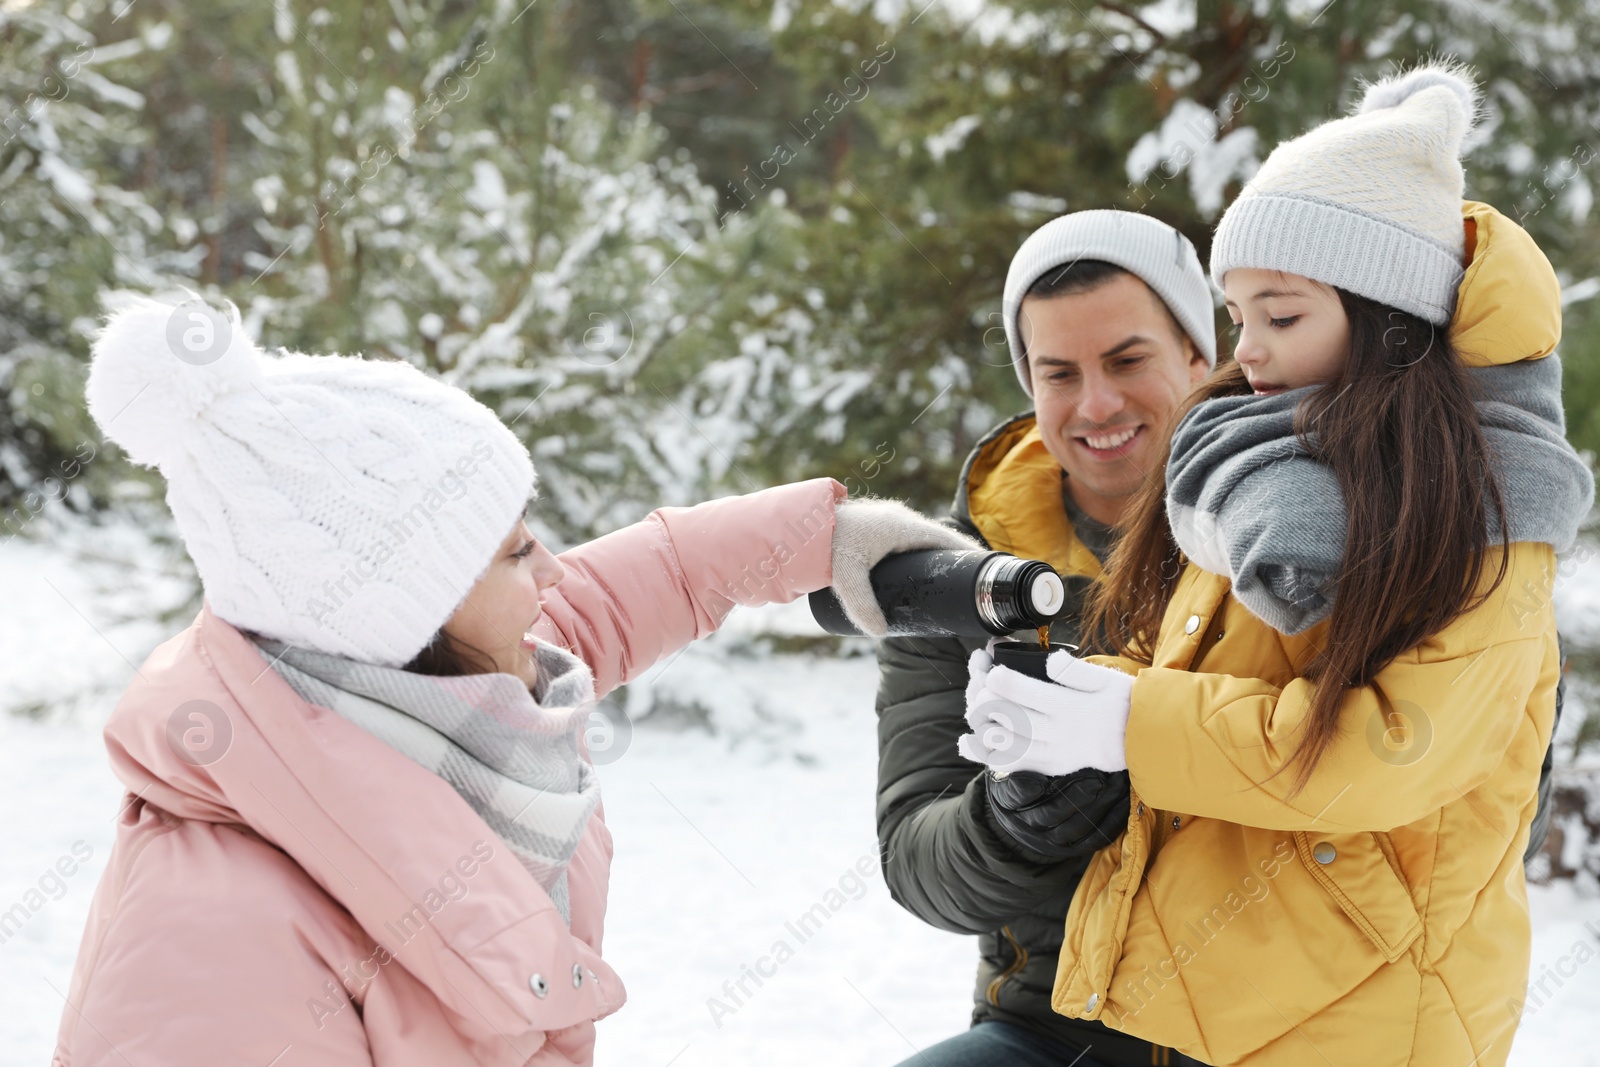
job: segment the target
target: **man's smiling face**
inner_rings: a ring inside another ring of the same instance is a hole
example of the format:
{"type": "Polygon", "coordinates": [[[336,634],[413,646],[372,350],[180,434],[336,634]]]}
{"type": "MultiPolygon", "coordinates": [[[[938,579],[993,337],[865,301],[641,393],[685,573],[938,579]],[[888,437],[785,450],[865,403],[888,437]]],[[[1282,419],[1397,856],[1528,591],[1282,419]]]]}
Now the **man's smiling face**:
{"type": "Polygon", "coordinates": [[[1068,474],[1068,489],[1077,505],[1092,518],[1108,524],[1116,521],[1124,505],[1153,469],[1165,447],[1173,413],[1189,392],[1210,371],[1206,362],[1154,292],[1135,275],[1120,274],[1090,291],[1024,299],[1018,315],[1018,329],[1026,354],[1044,446],[1068,474]]]}

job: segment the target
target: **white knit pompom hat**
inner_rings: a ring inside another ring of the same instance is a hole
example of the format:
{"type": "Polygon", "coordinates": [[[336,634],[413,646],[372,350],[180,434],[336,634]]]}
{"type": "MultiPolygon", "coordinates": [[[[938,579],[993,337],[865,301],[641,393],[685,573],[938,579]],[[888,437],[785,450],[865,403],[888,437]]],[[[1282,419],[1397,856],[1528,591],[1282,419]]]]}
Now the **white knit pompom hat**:
{"type": "Polygon", "coordinates": [[[1464,236],[1461,205],[1465,188],[1460,152],[1475,119],[1479,92],[1469,67],[1440,61],[1371,84],[1354,114],[1324,123],[1300,137],[1277,146],[1222,217],[1211,248],[1211,275],[1220,288],[1228,271],[1236,267],[1279,270],[1338,287],[1443,326],[1449,321],[1463,272],[1464,236]]]}
{"type": "Polygon", "coordinates": [[[1092,209],[1057,217],[1033,232],[1013,256],[1004,285],[1002,311],[1013,366],[1025,392],[1032,396],[1031,379],[1017,321],[1026,292],[1044,275],[1077,261],[1096,260],[1112,263],[1141,278],[1164,303],[1210,365],[1216,364],[1216,346],[1213,297],[1193,244],[1177,229],[1149,216],[1112,209],[1092,209]]]}
{"type": "Polygon", "coordinates": [[[195,299],[175,304],[141,297],[115,311],[94,343],[86,392],[90,411],[104,433],[140,464],[157,467],[167,480],[167,499],[214,614],[227,622],[291,645],[385,666],[400,666],[414,658],[457,608],[525,511],[536,483],[527,447],[482,403],[402,362],[287,352],[269,357],[250,341],[233,307],[225,314],[195,299]]]}

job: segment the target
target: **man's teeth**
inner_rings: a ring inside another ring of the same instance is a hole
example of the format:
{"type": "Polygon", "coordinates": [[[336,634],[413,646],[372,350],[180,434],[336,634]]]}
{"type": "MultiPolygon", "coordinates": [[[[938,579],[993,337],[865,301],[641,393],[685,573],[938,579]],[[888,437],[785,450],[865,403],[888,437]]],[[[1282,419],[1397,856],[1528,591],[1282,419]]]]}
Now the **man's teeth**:
{"type": "Polygon", "coordinates": [[[1133,438],[1138,431],[1139,427],[1135,426],[1115,434],[1107,435],[1085,435],[1084,440],[1093,448],[1103,450],[1117,448],[1133,438]]]}

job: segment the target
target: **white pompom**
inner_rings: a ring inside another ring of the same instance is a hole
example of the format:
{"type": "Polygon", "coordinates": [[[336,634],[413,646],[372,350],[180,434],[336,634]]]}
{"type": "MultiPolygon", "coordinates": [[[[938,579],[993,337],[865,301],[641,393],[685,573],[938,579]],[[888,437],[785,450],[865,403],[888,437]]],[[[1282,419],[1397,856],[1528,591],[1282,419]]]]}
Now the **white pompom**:
{"type": "Polygon", "coordinates": [[[1368,87],[1357,109],[1358,115],[1398,106],[1418,92],[1437,86],[1448,87],[1457,97],[1461,103],[1469,128],[1475,117],[1479,99],[1479,91],[1472,69],[1463,63],[1441,59],[1403,73],[1381,79],[1368,87]]]}
{"type": "Polygon", "coordinates": [[[181,448],[193,424],[218,397],[251,388],[263,378],[262,354],[243,329],[236,308],[230,304],[226,313],[197,299],[174,303],[141,297],[114,311],[92,345],[86,395],[90,413],[107,437],[122,446],[134,462],[157,467],[181,448]]]}

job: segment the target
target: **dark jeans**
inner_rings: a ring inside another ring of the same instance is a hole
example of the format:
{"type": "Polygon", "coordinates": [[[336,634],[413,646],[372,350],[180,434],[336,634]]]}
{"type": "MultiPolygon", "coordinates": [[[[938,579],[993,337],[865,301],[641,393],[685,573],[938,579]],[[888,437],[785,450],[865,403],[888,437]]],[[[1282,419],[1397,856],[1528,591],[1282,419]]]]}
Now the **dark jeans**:
{"type": "MultiPolygon", "coordinates": [[[[997,1021],[984,1021],[959,1035],[933,1045],[904,1060],[898,1067],[1109,1067],[1106,1063],[1086,1052],[1080,1053],[1062,1044],[1013,1024],[997,1021]]],[[[1167,1062],[1173,1067],[1202,1067],[1199,1062],[1170,1050],[1167,1062]]]]}

